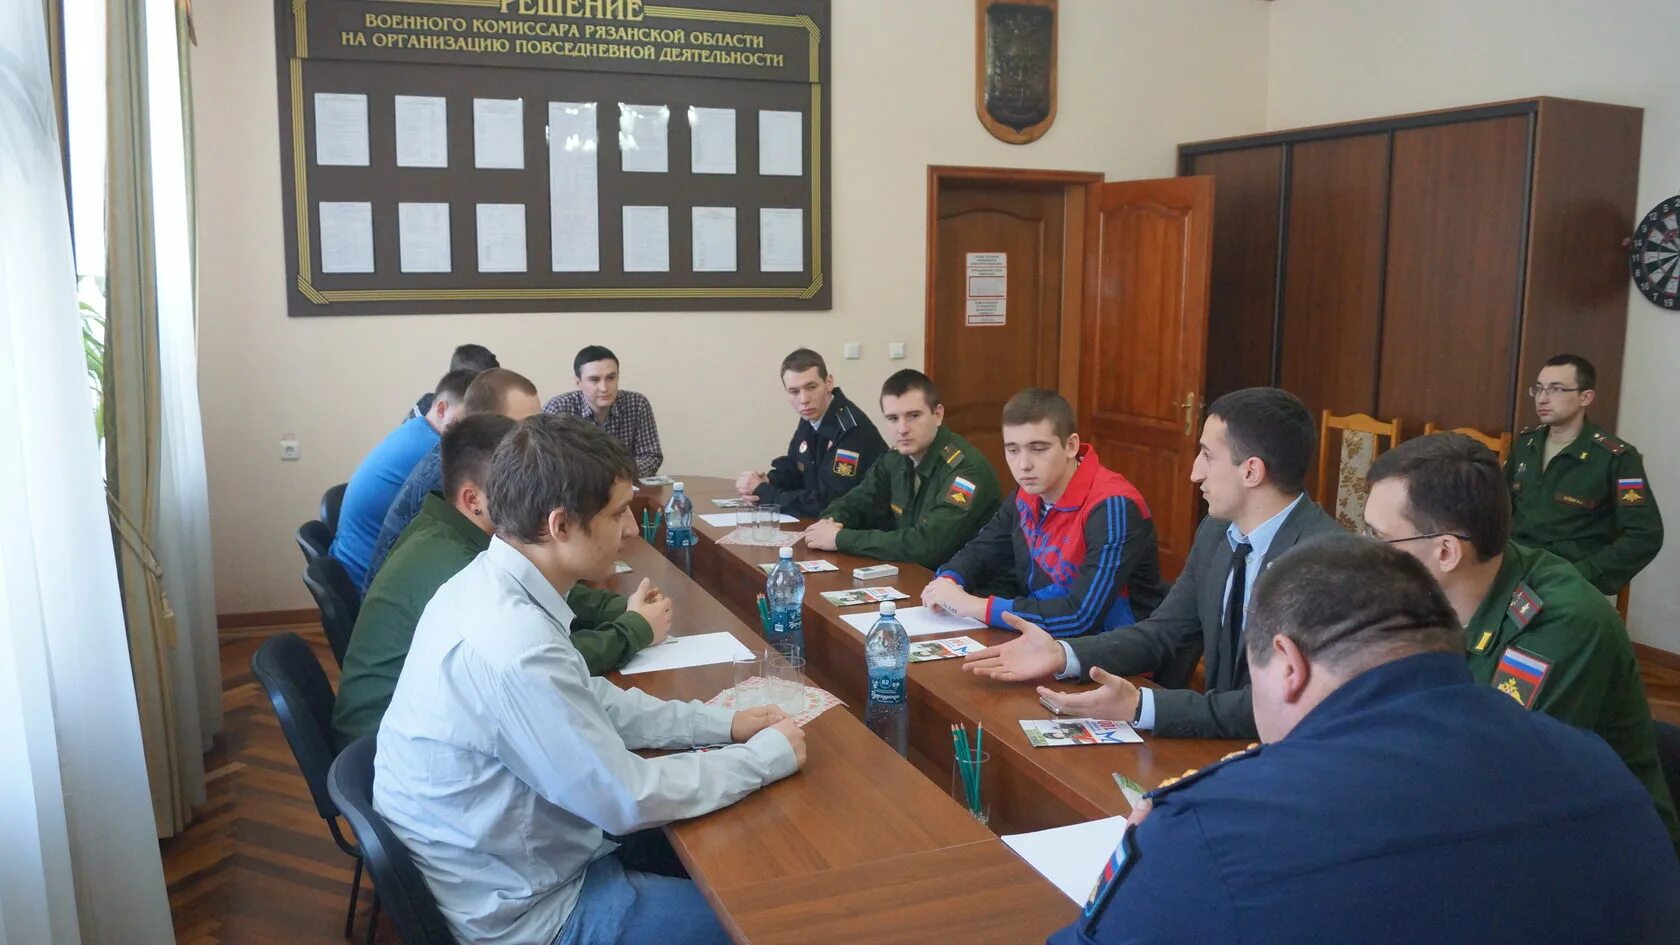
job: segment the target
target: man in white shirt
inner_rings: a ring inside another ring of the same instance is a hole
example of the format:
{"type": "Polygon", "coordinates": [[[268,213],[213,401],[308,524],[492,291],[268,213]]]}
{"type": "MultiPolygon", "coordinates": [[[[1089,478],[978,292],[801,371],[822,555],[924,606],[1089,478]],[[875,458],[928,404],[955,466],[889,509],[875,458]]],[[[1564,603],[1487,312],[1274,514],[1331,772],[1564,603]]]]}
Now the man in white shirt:
{"type": "Polygon", "coordinates": [[[663,846],[662,837],[632,834],[719,809],[796,770],[805,759],[803,734],[775,708],[734,712],[701,704],[664,701],[594,678],[570,641],[566,593],[579,581],[611,578],[622,541],[638,530],[630,511],[635,467],[622,445],[602,430],[574,418],[540,415],[523,420],[498,447],[486,478],[487,503],[497,531],[489,549],[441,587],[425,610],[378,736],[373,803],[412,853],[454,934],[462,943],[727,942],[728,937],[691,880],[640,871],[635,851],[663,846]],[[643,758],[634,748],[685,748],[735,742],[715,751],[643,758]],[[629,839],[624,848],[605,834],[629,839]]]}

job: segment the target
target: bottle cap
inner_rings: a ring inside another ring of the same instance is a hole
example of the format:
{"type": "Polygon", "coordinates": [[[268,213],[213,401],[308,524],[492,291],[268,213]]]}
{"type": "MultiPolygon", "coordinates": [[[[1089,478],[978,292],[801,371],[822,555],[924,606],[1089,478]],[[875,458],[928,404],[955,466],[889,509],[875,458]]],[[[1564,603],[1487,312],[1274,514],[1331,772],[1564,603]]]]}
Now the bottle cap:
{"type": "Polygon", "coordinates": [[[880,606],[880,614],[884,616],[891,616],[896,614],[896,604],[891,601],[883,601],[880,606]]]}
{"type": "Polygon", "coordinates": [[[673,484],[674,491],[684,491],[684,482],[678,481],[673,484]]]}
{"type": "Polygon", "coordinates": [[[782,546],[779,551],[779,558],[785,560],[791,560],[793,556],[792,548],[788,546],[782,546]]]}

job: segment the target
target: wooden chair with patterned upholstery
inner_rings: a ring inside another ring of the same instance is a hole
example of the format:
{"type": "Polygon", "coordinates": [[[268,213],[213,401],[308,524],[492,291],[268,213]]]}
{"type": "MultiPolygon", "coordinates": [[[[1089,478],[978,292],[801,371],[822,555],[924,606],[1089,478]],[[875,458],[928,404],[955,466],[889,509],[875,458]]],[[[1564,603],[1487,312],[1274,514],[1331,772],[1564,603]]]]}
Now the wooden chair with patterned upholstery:
{"type": "Polygon", "coordinates": [[[1376,456],[1399,443],[1402,437],[1400,420],[1381,421],[1364,414],[1336,415],[1325,409],[1322,413],[1319,435],[1319,457],[1315,495],[1318,502],[1345,527],[1357,533],[1364,529],[1363,509],[1368,490],[1366,476],[1376,456]],[[1338,432],[1333,473],[1331,431],[1338,432]]]}
{"type": "Polygon", "coordinates": [[[1464,427],[1444,430],[1431,423],[1426,423],[1423,429],[1424,436],[1439,432],[1448,432],[1464,434],[1481,443],[1497,454],[1502,468],[1510,452],[1514,436],[1509,432],[1503,432],[1496,436],[1487,434],[1474,428],[1464,427]]]}

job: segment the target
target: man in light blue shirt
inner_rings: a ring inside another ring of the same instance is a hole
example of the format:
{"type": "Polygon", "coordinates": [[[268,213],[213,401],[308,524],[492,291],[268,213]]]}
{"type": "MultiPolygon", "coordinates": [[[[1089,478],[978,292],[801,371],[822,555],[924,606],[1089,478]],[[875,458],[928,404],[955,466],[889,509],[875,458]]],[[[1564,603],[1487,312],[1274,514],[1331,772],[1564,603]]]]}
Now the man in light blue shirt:
{"type": "MultiPolygon", "coordinates": [[[[623,539],[638,533],[630,508],[635,469],[627,451],[608,434],[576,418],[538,415],[521,422],[497,448],[484,485],[496,535],[487,550],[438,590],[420,619],[406,663],[378,732],[373,803],[409,849],[457,940],[467,943],[724,943],[729,939],[691,880],[646,871],[635,854],[664,842],[642,831],[711,812],[797,770],[804,758],[804,735],[774,707],[742,711],[660,700],[593,677],[568,637],[573,616],[564,599],[574,583],[611,578],[623,539]],[[634,750],[687,748],[734,742],[715,751],[644,758],[634,750]]],[[[654,854],[679,873],[667,846],[654,854]]]]}
{"type": "Polygon", "coordinates": [[[1091,636],[1061,642],[1028,621],[1010,620],[1020,638],[970,655],[965,668],[988,677],[1015,681],[1088,678],[1102,685],[1096,691],[1074,694],[1041,688],[1041,695],[1067,713],[1126,721],[1168,737],[1255,738],[1242,629],[1249,591],[1263,569],[1299,542],[1340,527],[1302,492],[1318,433],[1312,419],[1297,397],[1277,388],[1251,388],[1224,395],[1211,405],[1191,474],[1209,505],[1209,514],[1200,524],[1184,569],[1161,605],[1144,621],[1091,636]],[[1199,658],[1205,657],[1205,693],[1187,689],[1199,658]],[[1122,677],[1150,672],[1162,688],[1141,690],[1122,677]]]}

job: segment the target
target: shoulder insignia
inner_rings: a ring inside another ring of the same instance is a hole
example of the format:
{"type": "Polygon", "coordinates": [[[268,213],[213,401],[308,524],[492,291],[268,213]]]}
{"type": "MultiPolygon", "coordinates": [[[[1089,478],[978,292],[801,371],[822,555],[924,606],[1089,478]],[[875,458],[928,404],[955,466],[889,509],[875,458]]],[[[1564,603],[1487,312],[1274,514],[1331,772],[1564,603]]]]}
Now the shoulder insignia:
{"type": "Polygon", "coordinates": [[[1617,484],[1618,505],[1637,505],[1645,503],[1647,499],[1647,487],[1643,477],[1635,477],[1631,478],[1619,478],[1617,484]]]}
{"type": "Polygon", "coordinates": [[[1164,779],[1156,789],[1145,794],[1145,798],[1152,799],[1172,790],[1182,789],[1230,762],[1257,755],[1264,747],[1259,743],[1251,743],[1247,748],[1228,754],[1212,764],[1199,769],[1189,769],[1180,775],[1164,779]]]}
{"type": "Polygon", "coordinates": [[[1594,441],[1615,455],[1619,455],[1627,451],[1629,447],[1626,443],[1611,435],[1600,431],[1593,434],[1594,441]]]}
{"type": "Polygon", "coordinates": [[[848,405],[842,407],[837,413],[837,422],[842,432],[848,432],[858,426],[858,422],[850,406],[848,405]]]}
{"type": "Polygon", "coordinates": [[[972,505],[975,489],[975,484],[959,475],[953,479],[946,497],[947,501],[960,507],[967,508],[972,505]]]}
{"type": "Polygon", "coordinates": [[[962,450],[949,444],[942,448],[941,454],[946,464],[955,464],[962,458],[963,454],[962,450]]]}
{"type": "Polygon", "coordinates": [[[1540,432],[1546,429],[1545,424],[1538,424],[1531,427],[1520,430],[1518,435],[1527,435],[1540,432]]]}
{"type": "Polygon", "coordinates": [[[1471,647],[1472,651],[1479,654],[1486,653],[1494,637],[1494,631],[1483,631],[1479,636],[1476,643],[1471,647]]]}
{"type": "Polygon", "coordinates": [[[1525,583],[1519,583],[1513,594],[1508,607],[1508,614],[1519,628],[1525,628],[1539,613],[1543,606],[1543,600],[1525,583]]]}
{"type": "Polygon", "coordinates": [[[833,471],[836,475],[849,478],[857,475],[860,459],[860,455],[857,451],[844,449],[836,449],[833,471]]]}
{"type": "Polygon", "coordinates": [[[1501,656],[1492,681],[1493,687],[1510,696],[1525,708],[1533,708],[1539,693],[1548,675],[1552,664],[1526,651],[1513,647],[1507,647],[1501,656]]]}

